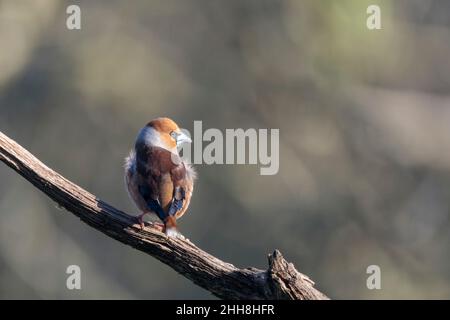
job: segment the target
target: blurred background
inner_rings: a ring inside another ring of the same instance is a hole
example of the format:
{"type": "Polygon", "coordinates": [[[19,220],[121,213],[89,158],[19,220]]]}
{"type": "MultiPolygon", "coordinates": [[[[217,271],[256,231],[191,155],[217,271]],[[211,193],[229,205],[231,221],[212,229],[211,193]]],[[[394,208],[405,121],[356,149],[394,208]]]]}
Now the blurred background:
{"type": "MultiPolygon", "coordinates": [[[[297,268],[315,281],[317,287],[332,298],[349,299],[450,298],[450,124],[450,2],[425,0],[366,1],[262,0],[230,1],[206,0],[112,1],[0,0],[0,130],[24,146],[53,169],[114,206],[131,214],[138,213],[124,189],[122,165],[139,129],[153,117],[168,116],[192,132],[194,120],[203,120],[203,128],[280,128],[280,172],[275,176],[260,176],[257,165],[196,165],[199,177],[189,212],[180,222],[182,232],[201,248],[237,266],[267,268],[267,254],[278,248],[297,268]],[[66,7],[72,3],[81,6],[82,30],[70,31],[66,28],[66,7]],[[366,267],[373,264],[381,266],[381,290],[366,289],[366,267]],[[368,4],[380,5],[382,30],[369,31],[366,26],[368,4]]],[[[0,298],[104,299],[193,299],[214,297],[153,258],[104,236],[62,209],[2,163],[0,167],[0,298]],[[66,290],[66,268],[73,263],[82,267],[81,290],[66,290]]]]}

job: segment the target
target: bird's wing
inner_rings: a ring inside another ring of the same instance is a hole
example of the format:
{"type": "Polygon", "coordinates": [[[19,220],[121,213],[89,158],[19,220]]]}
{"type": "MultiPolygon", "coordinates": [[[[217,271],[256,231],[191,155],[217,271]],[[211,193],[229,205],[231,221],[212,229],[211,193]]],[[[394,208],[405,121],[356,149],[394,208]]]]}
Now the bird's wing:
{"type": "Polygon", "coordinates": [[[174,172],[174,177],[175,185],[172,205],[169,214],[174,215],[178,219],[185,213],[190,203],[191,198],[193,191],[194,181],[196,174],[193,168],[188,164],[182,162],[182,169],[178,169],[179,172],[174,172]]]}
{"type": "Polygon", "coordinates": [[[160,201],[160,185],[161,177],[163,174],[158,153],[152,152],[151,148],[148,148],[144,146],[140,146],[136,148],[136,181],[138,192],[145,202],[148,210],[156,213],[160,220],[165,221],[168,216],[167,211],[164,211],[160,201]]]}
{"type": "Polygon", "coordinates": [[[168,216],[178,218],[184,213],[188,205],[192,194],[194,174],[192,168],[183,162],[179,156],[169,152],[162,152],[159,157],[161,164],[161,177],[159,185],[160,194],[159,195],[160,202],[163,209],[168,215],[168,216]]]}
{"type": "Polygon", "coordinates": [[[146,202],[140,194],[138,188],[138,183],[136,167],[136,156],[133,150],[126,159],[125,164],[125,182],[129,195],[139,209],[144,212],[148,211],[146,202]]]}

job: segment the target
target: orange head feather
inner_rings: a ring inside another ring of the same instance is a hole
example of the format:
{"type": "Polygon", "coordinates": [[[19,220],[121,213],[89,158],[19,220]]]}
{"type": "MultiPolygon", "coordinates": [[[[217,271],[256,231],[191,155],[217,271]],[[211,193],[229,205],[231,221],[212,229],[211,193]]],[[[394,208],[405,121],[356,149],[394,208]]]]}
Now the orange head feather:
{"type": "Polygon", "coordinates": [[[152,128],[159,132],[162,142],[170,149],[176,148],[177,144],[176,137],[173,133],[177,134],[181,132],[178,126],[174,121],[169,118],[161,117],[162,118],[157,118],[149,122],[147,126],[152,128]]]}

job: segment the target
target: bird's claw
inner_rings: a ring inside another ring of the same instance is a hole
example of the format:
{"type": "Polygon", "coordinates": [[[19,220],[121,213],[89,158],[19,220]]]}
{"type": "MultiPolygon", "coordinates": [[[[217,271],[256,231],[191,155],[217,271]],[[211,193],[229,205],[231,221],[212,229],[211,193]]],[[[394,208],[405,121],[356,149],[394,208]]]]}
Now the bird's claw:
{"type": "Polygon", "coordinates": [[[164,224],[156,222],[152,222],[152,226],[159,231],[163,232],[162,231],[164,230],[164,224]]]}
{"type": "Polygon", "coordinates": [[[136,218],[141,229],[142,231],[144,228],[144,223],[143,216],[146,214],[141,214],[136,217],[136,218]]]}
{"type": "MultiPolygon", "coordinates": [[[[152,227],[158,230],[159,231],[163,231],[164,229],[164,224],[163,224],[156,222],[150,222],[151,227],[152,227]]],[[[145,224],[145,220],[144,222],[143,218],[145,214],[141,214],[135,218],[137,219],[139,225],[140,225],[141,230],[144,230],[145,224]]]]}

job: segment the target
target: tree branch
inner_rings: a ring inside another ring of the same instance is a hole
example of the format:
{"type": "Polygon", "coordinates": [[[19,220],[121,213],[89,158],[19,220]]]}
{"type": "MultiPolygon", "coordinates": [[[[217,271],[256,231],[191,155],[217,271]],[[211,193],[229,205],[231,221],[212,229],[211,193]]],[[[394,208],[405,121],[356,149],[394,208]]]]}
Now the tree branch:
{"type": "Polygon", "coordinates": [[[40,190],[60,205],[74,214],[87,224],[114,239],[131,246],[156,258],[196,284],[220,298],[229,299],[329,299],[313,287],[314,283],[306,276],[298,272],[292,264],[287,262],[277,249],[268,257],[269,265],[267,270],[252,268],[240,269],[215,257],[200,249],[188,240],[169,238],[164,234],[154,228],[146,227],[142,231],[136,223],[135,218],[114,208],[65,178],[49,168],[21,146],[0,132],[0,160],[13,169],[40,190]]]}

